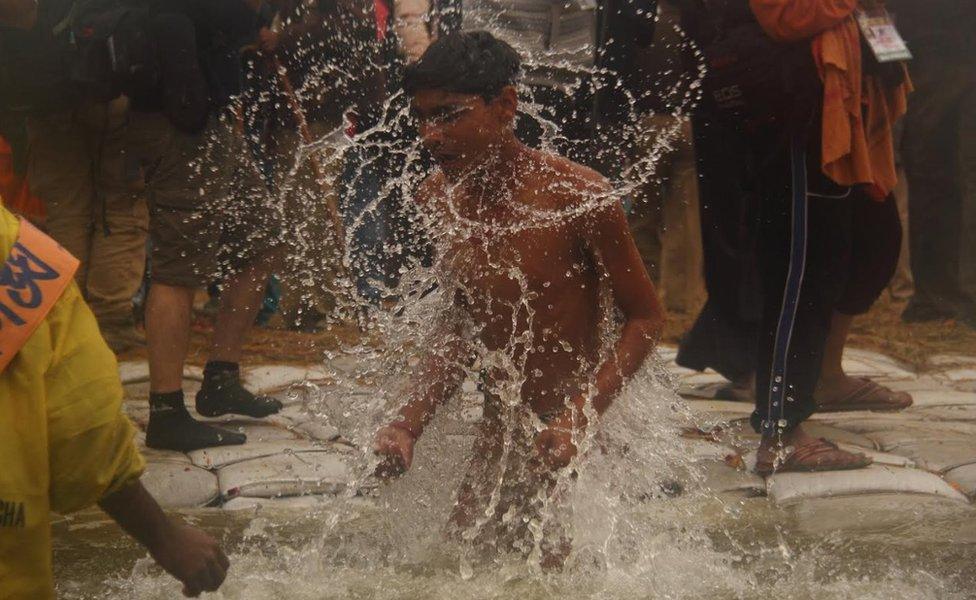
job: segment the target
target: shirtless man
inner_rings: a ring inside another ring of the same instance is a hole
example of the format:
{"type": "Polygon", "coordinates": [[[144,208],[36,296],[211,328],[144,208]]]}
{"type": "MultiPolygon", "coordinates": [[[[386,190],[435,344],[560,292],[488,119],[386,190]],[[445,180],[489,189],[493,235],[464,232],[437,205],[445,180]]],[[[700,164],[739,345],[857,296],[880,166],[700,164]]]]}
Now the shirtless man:
{"type": "MultiPolygon", "coordinates": [[[[481,364],[486,401],[472,461],[451,520],[462,529],[492,521],[539,501],[538,486],[553,486],[555,472],[569,465],[590,419],[605,412],[624,384],[644,363],[662,329],[663,311],[630,234],[625,215],[602,175],[563,158],[527,147],[514,136],[519,58],[509,45],[484,32],[467,32],[439,38],[405,73],[404,89],[410,94],[422,141],[441,167],[422,184],[416,199],[431,225],[442,292],[454,300],[454,308],[431,337],[431,344],[396,418],[376,433],[375,451],[383,458],[377,472],[382,477],[396,476],[410,468],[415,444],[438,405],[453,396],[463,381],[476,343],[489,353],[501,351],[509,368],[481,364]],[[602,342],[607,311],[601,308],[601,290],[608,290],[624,319],[617,339],[609,348],[602,342]]],[[[528,523],[509,514],[506,522],[528,523]]],[[[515,549],[531,550],[516,542],[515,549]]]]}

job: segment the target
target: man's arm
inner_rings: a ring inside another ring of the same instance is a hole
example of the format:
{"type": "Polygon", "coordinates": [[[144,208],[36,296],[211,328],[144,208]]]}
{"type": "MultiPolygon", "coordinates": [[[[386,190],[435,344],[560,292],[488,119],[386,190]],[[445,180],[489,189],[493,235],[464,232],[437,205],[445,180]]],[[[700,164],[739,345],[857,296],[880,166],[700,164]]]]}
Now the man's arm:
{"type": "Polygon", "coordinates": [[[650,279],[630,232],[626,217],[619,203],[614,202],[611,206],[600,209],[595,213],[588,245],[595,263],[602,269],[609,280],[615,301],[625,319],[621,335],[611,356],[598,370],[596,376],[596,394],[592,400],[593,409],[601,415],[610,405],[626,381],[639,370],[659,339],[664,323],[664,311],[654,286],[650,279]]]}
{"type": "Polygon", "coordinates": [[[32,28],[36,21],[37,15],[37,0],[0,0],[0,26],[5,26],[23,29],[28,29],[32,28]]]}
{"type": "Polygon", "coordinates": [[[129,534],[149,550],[151,555],[162,568],[184,584],[183,594],[195,598],[205,591],[216,591],[224,580],[230,563],[212,537],[175,519],[167,517],[154,499],[138,480],[99,501],[99,506],[129,534]]]}
{"type": "MultiPolygon", "coordinates": [[[[631,235],[624,212],[615,199],[610,206],[602,208],[589,215],[584,224],[584,244],[598,269],[602,269],[610,283],[614,299],[625,319],[621,334],[611,355],[597,370],[595,376],[596,393],[591,400],[592,409],[599,415],[606,411],[627,380],[639,370],[659,339],[664,322],[664,311],[631,235]]],[[[550,468],[565,467],[576,453],[572,434],[586,428],[586,396],[575,397],[565,412],[549,422],[547,428],[538,434],[535,441],[536,448],[550,468]]],[[[602,182],[600,187],[607,190],[606,184],[602,182]]]]}
{"type": "Polygon", "coordinates": [[[377,468],[377,475],[384,478],[400,475],[411,467],[413,452],[413,446],[434,414],[439,405],[455,395],[463,381],[466,371],[472,359],[469,347],[457,322],[449,314],[444,324],[435,329],[430,339],[439,345],[423,357],[410,385],[410,398],[399,410],[395,419],[377,432],[374,447],[376,453],[385,458],[377,468]]]}
{"type": "MultiPolygon", "coordinates": [[[[456,394],[473,359],[470,347],[462,327],[462,300],[455,296],[450,307],[423,342],[425,353],[410,384],[410,397],[398,412],[397,418],[377,432],[374,446],[375,452],[385,458],[377,468],[377,475],[384,478],[398,475],[411,468],[413,447],[439,405],[456,394]]],[[[428,216],[439,214],[437,200],[443,195],[444,183],[442,175],[432,175],[420,185],[414,195],[414,200],[428,216]]],[[[436,227],[436,218],[425,226],[432,228],[436,227]]]]}

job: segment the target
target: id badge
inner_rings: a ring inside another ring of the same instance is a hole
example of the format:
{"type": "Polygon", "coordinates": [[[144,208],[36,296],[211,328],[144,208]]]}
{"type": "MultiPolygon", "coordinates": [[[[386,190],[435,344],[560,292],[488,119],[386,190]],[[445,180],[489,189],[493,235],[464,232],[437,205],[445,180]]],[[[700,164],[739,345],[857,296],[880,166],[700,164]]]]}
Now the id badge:
{"type": "Polygon", "coordinates": [[[912,56],[904,40],[899,33],[886,9],[882,7],[878,7],[870,9],[860,9],[856,11],[856,18],[862,35],[879,63],[910,60],[912,56]]]}

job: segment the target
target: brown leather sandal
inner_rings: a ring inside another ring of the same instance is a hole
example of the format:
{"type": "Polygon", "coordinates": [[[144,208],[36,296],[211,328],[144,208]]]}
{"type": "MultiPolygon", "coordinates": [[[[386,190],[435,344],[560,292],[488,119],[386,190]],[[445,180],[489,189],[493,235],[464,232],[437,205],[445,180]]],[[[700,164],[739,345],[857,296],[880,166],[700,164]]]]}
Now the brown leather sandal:
{"type": "Polygon", "coordinates": [[[872,459],[862,454],[849,452],[841,449],[835,444],[825,439],[821,438],[814,442],[795,448],[793,452],[776,464],[772,461],[766,462],[757,462],[755,472],[764,477],[770,476],[774,473],[801,472],[813,472],[861,469],[873,463],[872,459]]]}
{"type": "Polygon", "coordinates": [[[845,395],[826,400],[817,400],[817,406],[818,412],[842,412],[862,410],[875,411],[896,411],[905,409],[912,405],[913,401],[911,395],[905,392],[897,392],[866,378],[857,378],[859,385],[845,395]]]}

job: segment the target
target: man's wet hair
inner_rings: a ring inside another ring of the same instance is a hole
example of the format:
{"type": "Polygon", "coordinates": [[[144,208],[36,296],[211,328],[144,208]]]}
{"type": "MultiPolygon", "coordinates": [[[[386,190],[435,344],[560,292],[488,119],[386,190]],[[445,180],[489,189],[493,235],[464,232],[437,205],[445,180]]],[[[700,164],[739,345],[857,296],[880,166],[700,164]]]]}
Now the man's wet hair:
{"type": "Polygon", "coordinates": [[[521,70],[521,61],[517,52],[507,43],[484,31],[469,31],[450,34],[438,39],[429,46],[418,61],[405,67],[403,89],[412,96],[419,90],[440,90],[455,93],[480,95],[487,103],[497,97],[504,87],[516,84],[521,70]]]}

